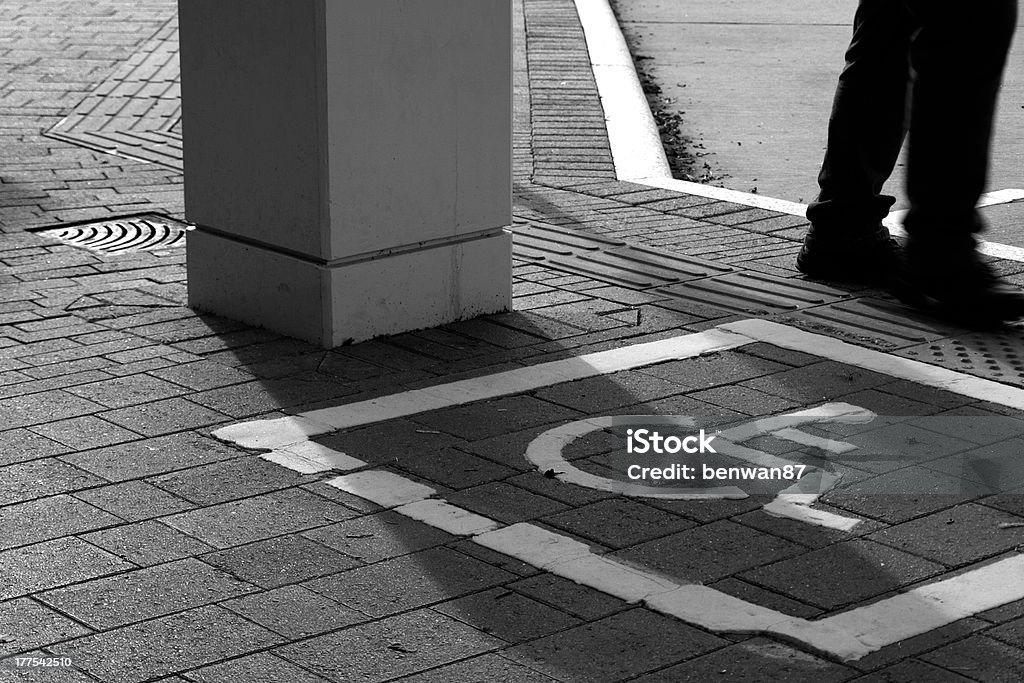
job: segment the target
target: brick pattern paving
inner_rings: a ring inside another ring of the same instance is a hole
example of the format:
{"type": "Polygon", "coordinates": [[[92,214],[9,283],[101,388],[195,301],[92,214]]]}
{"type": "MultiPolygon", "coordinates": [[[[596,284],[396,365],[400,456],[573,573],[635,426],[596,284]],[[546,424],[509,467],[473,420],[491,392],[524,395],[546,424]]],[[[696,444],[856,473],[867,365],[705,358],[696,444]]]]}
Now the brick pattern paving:
{"type": "MultiPolygon", "coordinates": [[[[97,135],[138,135],[169,150],[176,135],[171,61],[174,3],[163,1],[76,3],[47,1],[0,4],[5,74],[0,80],[0,292],[0,658],[0,681],[501,681],[703,681],[728,675],[749,680],[953,680],[1011,675],[1022,667],[1024,604],[1008,604],[848,664],[836,663],[775,640],[706,632],[523,565],[323,484],[326,475],[298,475],[210,437],[216,426],[336,404],[697,330],[750,313],[689,308],[675,299],[520,257],[514,265],[515,312],[328,351],[212,316],[197,315],[186,307],[183,252],[176,248],[112,257],[73,249],[24,231],[28,228],[147,211],[182,217],[181,178],[176,170],[77,145],[97,135]],[[52,670],[17,668],[12,656],[70,656],[75,668],[52,670]],[[152,107],[134,110],[141,95],[152,107]]],[[[822,616],[1016,549],[1024,510],[1018,497],[984,493],[877,504],[868,484],[900,480],[883,462],[851,463],[852,487],[835,493],[830,508],[868,519],[853,535],[782,522],[760,511],[763,500],[688,502],[625,499],[560,484],[534,471],[522,457],[527,443],[555,423],[611,412],[689,414],[728,424],[831,400],[847,400],[885,415],[1004,415],[999,407],[763,344],[604,377],[321,437],[322,443],[433,485],[450,501],[507,523],[529,520],[585,541],[597,549],[798,617],[822,616]]],[[[524,0],[516,3],[515,197],[520,227],[535,221],[789,279],[801,219],[616,181],[579,23],[568,0],[524,0]]],[[[605,466],[608,445],[590,444],[578,454],[592,468],[605,466]]],[[[924,438],[924,427],[892,423],[902,438],[924,438]]],[[[950,474],[939,462],[930,471],[937,481],[950,474]]]]}
{"type": "Polygon", "coordinates": [[[156,35],[139,49],[109,77],[96,87],[69,115],[47,132],[48,136],[126,158],[152,162],[180,172],[182,168],[182,145],[180,129],[180,70],[178,66],[176,16],[161,26],[156,35]]]}

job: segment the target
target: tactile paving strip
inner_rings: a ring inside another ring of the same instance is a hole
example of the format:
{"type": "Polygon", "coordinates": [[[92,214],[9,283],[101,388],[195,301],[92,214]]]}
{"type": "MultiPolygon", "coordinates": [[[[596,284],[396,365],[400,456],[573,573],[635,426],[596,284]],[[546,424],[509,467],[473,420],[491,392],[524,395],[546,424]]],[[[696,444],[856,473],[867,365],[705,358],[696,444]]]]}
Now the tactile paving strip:
{"type": "Polygon", "coordinates": [[[838,301],[850,296],[846,291],[798,279],[788,279],[752,271],[727,274],[657,289],[657,293],[669,295],[679,299],[706,305],[711,305],[738,313],[758,315],[792,311],[838,301]]]}
{"type": "Polygon", "coordinates": [[[733,272],[734,268],[701,259],[683,256],[641,246],[630,245],[623,241],[611,240],[564,228],[535,223],[525,225],[517,223],[513,228],[514,253],[517,257],[544,263],[549,267],[611,283],[639,289],[648,289],[733,272]]]}
{"type": "Polygon", "coordinates": [[[783,278],[752,271],[741,271],[736,268],[709,261],[590,235],[577,230],[532,222],[525,224],[518,222],[513,227],[514,251],[517,257],[544,263],[548,267],[586,276],[594,279],[654,292],[670,299],[657,305],[709,319],[738,314],[753,315],[771,315],[836,302],[850,297],[847,291],[799,279],[783,278]]]}
{"type": "Polygon", "coordinates": [[[180,125],[180,71],[178,59],[177,17],[164,24],[144,46],[96,88],[66,117],[45,134],[50,137],[98,151],[136,160],[151,162],[176,170],[182,170],[182,139],[180,125]]]}
{"type": "Polygon", "coordinates": [[[61,241],[70,245],[106,254],[119,254],[184,246],[186,233],[190,228],[187,224],[156,214],[145,214],[135,216],[34,230],[33,232],[61,241]]]}
{"type": "Polygon", "coordinates": [[[836,336],[881,349],[894,349],[946,337],[951,333],[951,328],[922,316],[910,308],[896,301],[865,296],[799,311],[789,318],[811,329],[826,330],[836,336]]]}
{"type": "Polygon", "coordinates": [[[999,333],[968,333],[950,338],[936,340],[897,351],[898,355],[1008,384],[1024,386],[1024,334],[1024,328],[1018,326],[999,333]]]}

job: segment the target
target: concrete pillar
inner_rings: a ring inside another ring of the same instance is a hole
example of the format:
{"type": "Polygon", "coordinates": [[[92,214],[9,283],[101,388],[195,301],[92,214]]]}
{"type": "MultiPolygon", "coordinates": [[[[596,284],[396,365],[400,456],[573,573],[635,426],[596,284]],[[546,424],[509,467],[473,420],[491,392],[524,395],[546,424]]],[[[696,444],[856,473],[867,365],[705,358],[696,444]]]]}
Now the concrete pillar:
{"type": "Polygon", "coordinates": [[[196,227],[187,242],[189,299],[192,306],[329,347],[509,309],[511,297],[511,217],[511,0],[179,0],[186,216],[196,227]]]}

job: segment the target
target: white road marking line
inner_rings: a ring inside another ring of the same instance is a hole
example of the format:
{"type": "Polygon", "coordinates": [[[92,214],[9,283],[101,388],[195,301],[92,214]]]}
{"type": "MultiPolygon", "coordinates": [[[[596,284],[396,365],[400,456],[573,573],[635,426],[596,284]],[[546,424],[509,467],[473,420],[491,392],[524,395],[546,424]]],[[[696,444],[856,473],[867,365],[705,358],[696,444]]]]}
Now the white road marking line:
{"type": "MultiPolygon", "coordinates": [[[[980,612],[1024,598],[1024,555],[1015,555],[825,619],[804,620],[753,604],[705,586],[686,584],[593,552],[585,543],[526,523],[507,526],[437,498],[435,489],[388,471],[368,470],[335,477],[328,484],[448,532],[468,537],[474,542],[570,580],[718,632],[762,633],[789,639],[826,654],[852,661],[905,639],[928,632],[980,612]]],[[[676,353],[683,347],[695,356],[713,340],[717,351],[760,341],[1017,408],[1024,406],[1024,390],[965,375],[762,320],[748,320],[724,325],[708,332],[677,338],[676,353]]],[[[277,452],[305,457],[311,453],[324,458],[324,452],[303,444],[303,437],[315,434],[320,427],[334,428],[297,417],[282,420],[245,422],[217,432],[220,439],[245,441],[261,448],[278,441],[277,452]]],[[[819,420],[827,416],[857,421],[866,413],[854,406],[825,406],[803,412],[802,419],[819,420]]],[[[623,362],[637,368],[643,364],[624,346],[616,356],[602,356],[599,365],[611,373],[623,362]]],[[[785,430],[797,427],[792,415],[766,419],[758,429],[785,430]]],[[[477,400],[479,393],[464,386],[446,394],[450,405],[477,400]]],[[[831,514],[805,507],[809,499],[780,500],[780,506],[804,507],[810,514],[831,514]]],[[[508,390],[521,385],[506,372],[498,385],[508,390]]],[[[652,364],[662,357],[646,349],[641,355],[652,364]]],[[[362,418],[377,423],[376,417],[360,411],[362,418]]],[[[549,383],[565,381],[556,376],[549,383]]]]}
{"type": "Polygon", "coordinates": [[[437,490],[388,471],[376,470],[367,470],[337,477],[324,483],[328,485],[369,500],[385,508],[394,508],[430,498],[436,494],[437,490]]]}
{"type": "Polygon", "coordinates": [[[257,420],[234,424],[213,431],[212,435],[221,440],[235,443],[245,448],[270,450],[305,441],[307,437],[325,433],[333,430],[330,426],[315,423],[299,416],[289,416],[271,420],[257,420]]]}
{"type": "MultiPolygon", "coordinates": [[[[758,208],[801,217],[805,217],[807,205],[787,200],[718,187],[650,174],[650,175],[626,177],[619,175],[617,179],[625,181],[702,197],[739,204],[753,208],[758,208]]],[[[616,146],[612,145],[613,154],[616,146]]],[[[612,129],[609,128],[609,137],[612,129]]]]}
{"type": "Polygon", "coordinates": [[[786,428],[771,432],[773,436],[806,446],[817,448],[833,453],[840,454],[855,450],[857,447],[850,443],[822,437],[804,432],[801,430],[793,428],[786,428]]]}
{"type": "Polygon", "coordinates": [[[862,424],[870,422],[877,416],[873,412],[857,406],[840,402],[833,402],[816,407],[757,419],[725,430],[722,435],[735,442],[743,442],[755,437],[785,429],[809,424],[826,423],[862,424]]]}
{"type": "Polygon", "coordinates": [[[440,499],[429,499],[412,502],[395,508],[395,512],[419,521],[457,536],[473,536],[497,530],[501,523],[458,507],[440,499]]]}
{"type": "Polygon", "coordinates": [[[365,462],[311,441],[303,441],[296,443],[290,444],[259,457],[283,466],[303,474],[310,474],[335,470],[350,470],[368,466],[365,462]]]}
{"type": "MultiPolygon", "coordinates": [[[[607,0],[574,0],[585,36],[592,67],[605,116],[609,142],[616,171],[616,177],[620,180],[797,216],[805,217],[807,205],[787,200],[681,180],[673,178],[656,125],[638,78],[633,61],[619,26],[607,0]]],[[[983,241],[978,245],[981,253],[1003,259],[1024,262],[1024,248],[998,243],[983,241]]],[[[1013,202],[1024,198],[1024,189],[1006,189],[983,194],[978,207],[1013,202]]],[[[905,211],[895,211],[883,222],[894,236],[903,236],[902,221],[905,211]]]]}

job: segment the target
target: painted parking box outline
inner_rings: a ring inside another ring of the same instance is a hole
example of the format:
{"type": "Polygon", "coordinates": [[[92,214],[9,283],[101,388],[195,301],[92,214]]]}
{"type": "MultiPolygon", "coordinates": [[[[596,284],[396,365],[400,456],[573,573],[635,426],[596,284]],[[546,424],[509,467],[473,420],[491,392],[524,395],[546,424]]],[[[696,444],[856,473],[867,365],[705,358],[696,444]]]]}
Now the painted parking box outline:
{"type": "MultiPolygon", "coordinates": [[[[1024,597],[1024,555],[1007,557],[845,612],[814,621],[790,616],[734,597],[702,585],[681,583],[593,552],[588,545],[529,523],[504,525],[438,498],[435,489],[388,471],[363,469],[331,479],[326,483],[549,572],[716,632],[761,633],[792,641],[833,657],[852,661],[889,645],[1024,597]]],[[[527,392],[540,387],[763,342],[1019,409],[1024,409],[1024,390],[860,347],[765,320],[744,320],[690,335],[606,351],[272,420],[258,420],[218,429],[213,435],[244,447],[267,450],[266,458],[303,472],[358,469],[368,464],[309,442],[310,437],[467,403],[527,392]]]]}

